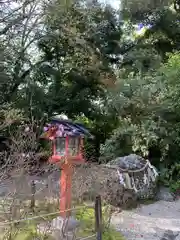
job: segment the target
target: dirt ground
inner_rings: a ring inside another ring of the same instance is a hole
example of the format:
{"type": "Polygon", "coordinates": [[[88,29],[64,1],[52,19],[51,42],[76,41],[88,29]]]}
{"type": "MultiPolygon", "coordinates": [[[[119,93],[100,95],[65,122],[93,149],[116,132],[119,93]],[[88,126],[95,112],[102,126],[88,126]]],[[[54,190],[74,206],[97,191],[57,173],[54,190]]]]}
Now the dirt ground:
{"type": "Polygon", "coordinates": [[[172,202],[159,201],[148,205],[142,205],[138,208],[133,210],[127,211],[123,211],[120,213],[114,213],[112,218],[111,223],[117,230],[124,234],[127,240],[180,240],[180,198],[179,200],[172,202]]]}

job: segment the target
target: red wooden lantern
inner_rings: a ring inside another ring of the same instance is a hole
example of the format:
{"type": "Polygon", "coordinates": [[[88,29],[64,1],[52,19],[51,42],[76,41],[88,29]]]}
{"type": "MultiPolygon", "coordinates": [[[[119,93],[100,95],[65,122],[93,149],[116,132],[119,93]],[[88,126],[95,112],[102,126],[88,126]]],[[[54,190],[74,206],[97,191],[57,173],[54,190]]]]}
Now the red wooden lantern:
{"type": "Polygon", "coordinates": [[[85,135],[91,136],[89,133],[82,125],[76,124],[66,120],[60,120],[54,119],[51,124],[47,125],[44,129],[44,133],[41,137],[49,139],[52,141],[52,151],[53,153],[49,160],[51,164],[52,163],[58,163],[61,169],[60,186],[60,215],[63,217],[67,217],[71,214],[69,210],[71,207],[71,200],[72,182],[73,168],[75,164],[79,164],[84,162],[82,150],[83,146],[83,140],[85,135]]]}

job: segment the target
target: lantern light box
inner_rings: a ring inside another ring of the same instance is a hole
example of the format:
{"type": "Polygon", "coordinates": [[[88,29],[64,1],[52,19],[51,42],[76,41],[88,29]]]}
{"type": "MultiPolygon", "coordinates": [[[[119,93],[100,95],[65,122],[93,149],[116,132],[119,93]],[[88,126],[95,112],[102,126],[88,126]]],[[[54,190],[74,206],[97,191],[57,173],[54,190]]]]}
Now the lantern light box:
{"type": "Polygon", "coordinates": [[[53,119],[50,124],[47,124],[44,128],[44,132],[41,136],[41,138],[48,139],[52,141],[52,151],[53,153],[49,160],[50,163],[58,163],[61,169],[60,188],[60,208],[61,216],[67,217],[67,209],[70,209],[71,203],[71,194],[72,180],[73,168],[74,164],[78,164],[84,162],[82,150],[83,146],[83,140],[85,136],[92,138],[92,136],[89,132],[83,125],[72,122],[67,120],[53,119]]]}
{"type": "Polygon", "coordinates": [[[44,133],[40,136],[47,139],[48,139],[52,141],[52,150],[53,154],[50,160],[50,162],[58,162],[65,159],[65,158],[71,160],[79,161],[83,161],[83,156],[82,152],[83,144],[83,139],[85,136],[92,137],[88,130],[84,128],[81,124],[73,123],[71,121],[65,120],[53,119],[51,123],[44,127],[44,133]]]}
{"type": "Polygon", "coordinates": [[[76,160],[83,160],[81,149],[82,145],[82,141],[81,137],[69,136],[65,136],[67,137],[56,137],[53,142],[53,151],[52,162],[54,158],[54,161],[63,159],[64,157],[69,158],[76,160]]]}

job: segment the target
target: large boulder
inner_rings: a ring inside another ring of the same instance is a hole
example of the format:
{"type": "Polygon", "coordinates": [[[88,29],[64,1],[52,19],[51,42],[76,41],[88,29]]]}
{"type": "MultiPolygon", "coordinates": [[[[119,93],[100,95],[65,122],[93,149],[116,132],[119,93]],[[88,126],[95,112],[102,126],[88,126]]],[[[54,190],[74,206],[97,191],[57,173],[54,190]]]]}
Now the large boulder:
{"type": "Polygon", "coordinates": [[[158,174],[157,171],[154,166],[151,165],[149,161],[135,154],[131,154],[129,155],[124,157],[120,157],[108,163],[106,166],[110,168],[114,168],[117,169],[119,176],[119,180],[122,185],[127,189],[133,189],[136,195],[138,199],[145,199],[154,198],[156,194],[157,187],[156,182],[158,174]]]}

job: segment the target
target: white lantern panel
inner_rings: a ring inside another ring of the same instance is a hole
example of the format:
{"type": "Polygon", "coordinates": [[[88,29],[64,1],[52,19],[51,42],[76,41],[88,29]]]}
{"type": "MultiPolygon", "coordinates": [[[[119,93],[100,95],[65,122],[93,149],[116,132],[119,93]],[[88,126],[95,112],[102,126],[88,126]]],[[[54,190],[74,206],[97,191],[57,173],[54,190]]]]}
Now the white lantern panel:
{"type": "Polygon", "coordinates": [[[80,140],[78,137],[70,137],[69,139],[69,143],[68,152],[70,156],[77,156],[79,154],[79,150],[80,140]]]}
{"type": "Polygon", "coordinates": [[[61,156],[65,156],[66,152],[65,151],[65,147],[66,139],[64,138],[58,137],[60,138],[56,138],[55,140],[56,154],[57,155],[61,156]]]}

